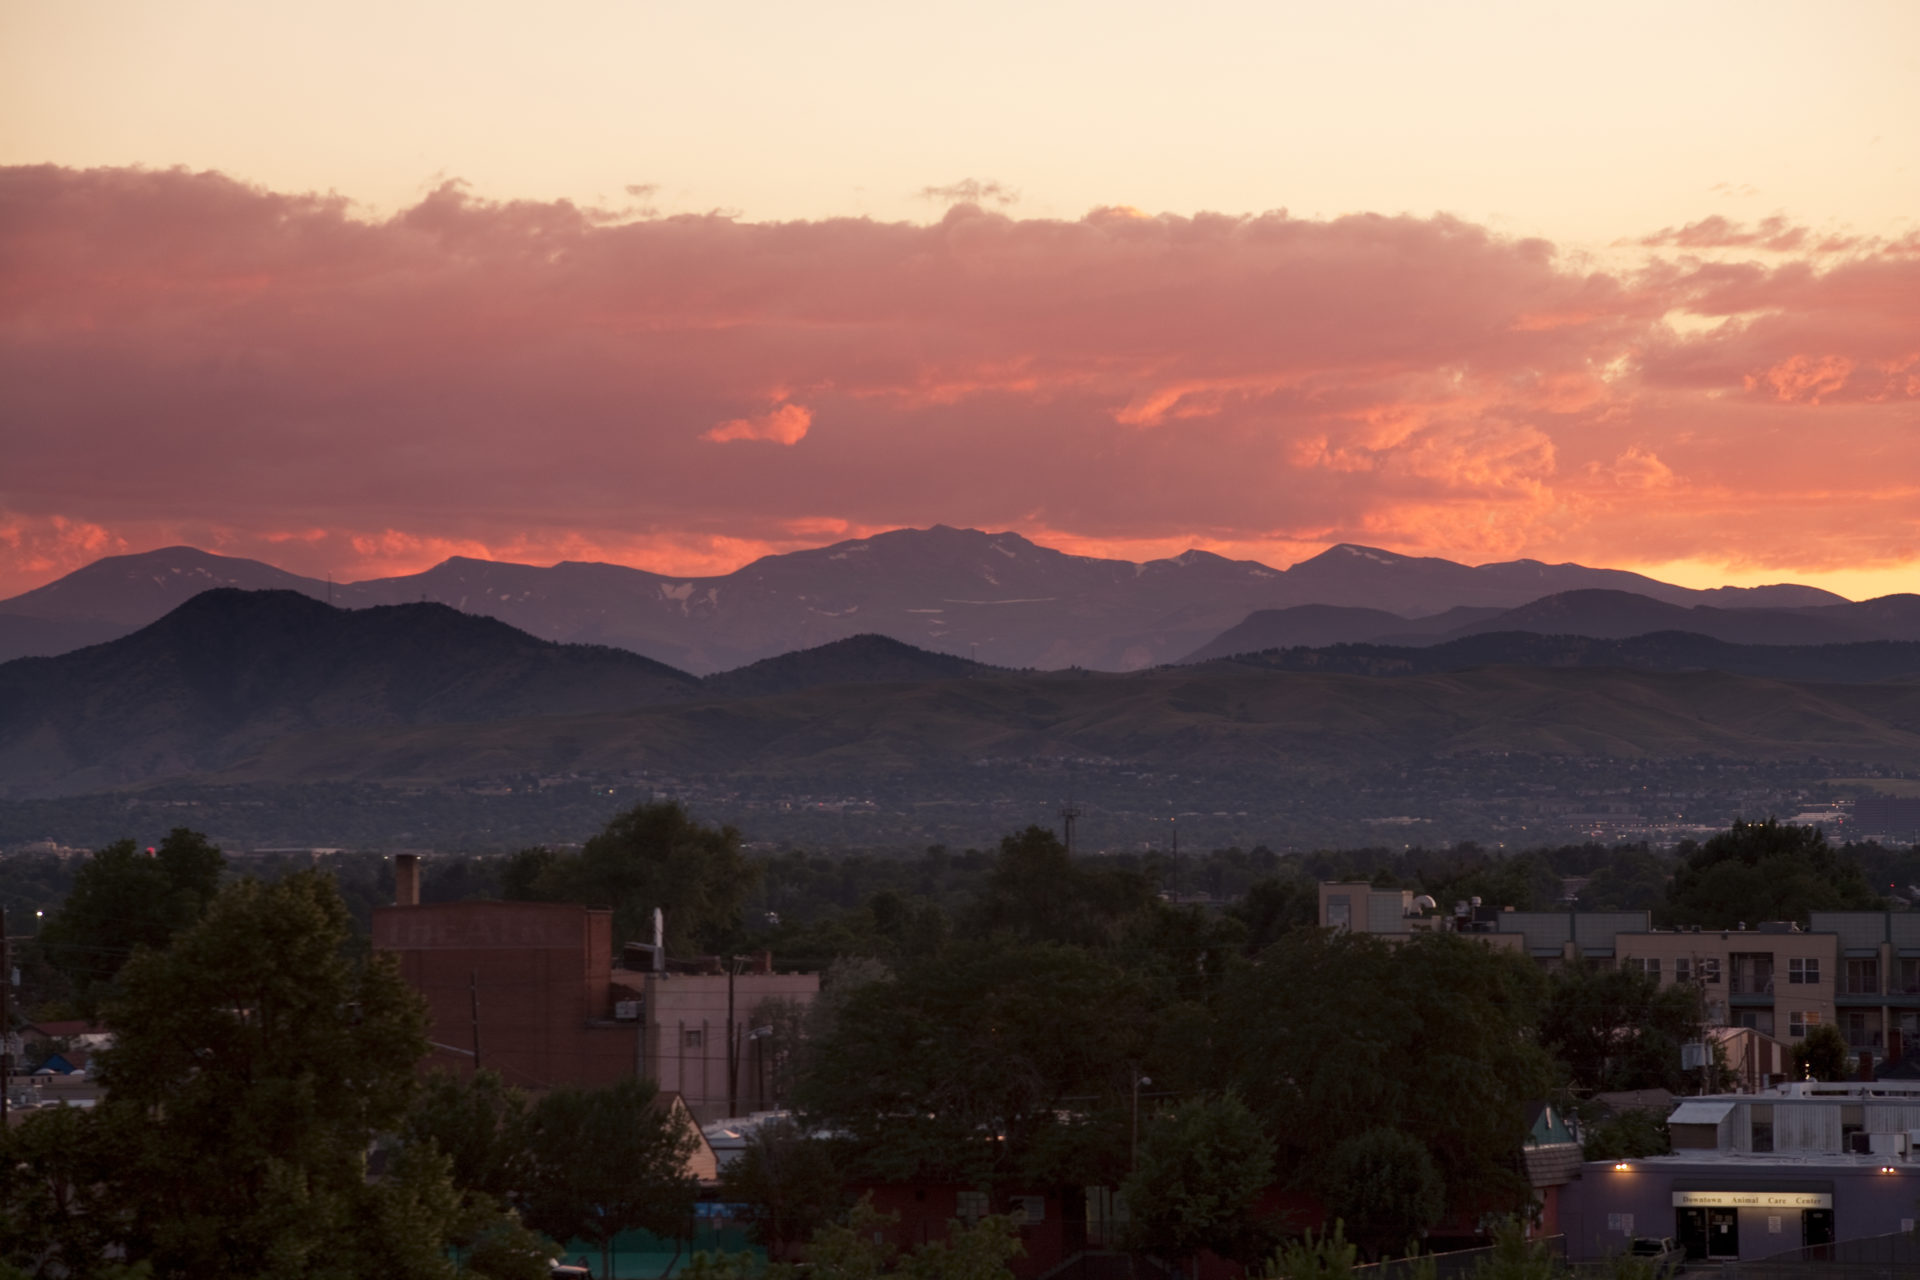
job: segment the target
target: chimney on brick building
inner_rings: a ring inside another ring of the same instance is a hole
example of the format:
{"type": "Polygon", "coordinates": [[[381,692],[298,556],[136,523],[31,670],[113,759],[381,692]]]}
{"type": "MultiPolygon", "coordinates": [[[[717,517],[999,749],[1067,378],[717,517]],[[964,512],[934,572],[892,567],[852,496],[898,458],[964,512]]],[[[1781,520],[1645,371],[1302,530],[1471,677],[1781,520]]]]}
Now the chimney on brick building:
{"type": "Polygon", "coordinates": [[[420,905],[420,860],[417,854],[403,853],[394,856],[395,906],[411,907],[420,905]]]}

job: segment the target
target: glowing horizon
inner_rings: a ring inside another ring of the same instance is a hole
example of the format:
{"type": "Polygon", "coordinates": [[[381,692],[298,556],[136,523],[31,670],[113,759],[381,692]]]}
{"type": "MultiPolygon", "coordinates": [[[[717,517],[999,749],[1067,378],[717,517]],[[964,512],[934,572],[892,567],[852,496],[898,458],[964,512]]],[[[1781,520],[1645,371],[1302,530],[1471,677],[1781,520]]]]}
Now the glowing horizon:
{"type": "Polygon", "coordinates": [[[0,28],[0,377],[0,598],[108,553],[183,543],[349,578],[416,571],[453,553],[529,561],[592,558],[687,574],[885,528],[942,524],[1011,530],[1063,550],[1145,559],[1193,547],[1284,567],[1342,541],[1475,564],[1524,557],[1629,569],[1689,586],[1799,581],[1855,597],[1920,587],[1920,10],[1879,0],[1834,15],[1809,3],[1438,7],[1392,0],[1321,9],[1225,0],[1175,13],[1146,5],[648,6],[565,0],[536,15],[495,3],[340,4],[324,12],[191,0],[169,8],[110,0],[94,6],[10,6],[0,28]]]}

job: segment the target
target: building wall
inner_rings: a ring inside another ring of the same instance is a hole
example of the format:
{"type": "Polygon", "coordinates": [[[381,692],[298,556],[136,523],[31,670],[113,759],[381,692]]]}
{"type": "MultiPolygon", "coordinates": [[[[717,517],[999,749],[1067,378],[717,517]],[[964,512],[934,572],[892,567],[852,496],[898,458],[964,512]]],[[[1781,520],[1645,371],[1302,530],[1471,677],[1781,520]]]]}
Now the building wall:
{"type": "Polygon", "coordinates": [[[1730,1026],[1749,1025],[1782,1041],[1801,1038],[1812,1021],[1836,1023],[1835,992],[1841,957],[1836,936],[1830,933],[1784,932],[1738,930],[1666,931],[1619,934],[1615,942],[1616,964],[1657,963],[1662,987],[1677,983],[1683,961],[1690,980],[1701,988],[1709,1024],[1730,1026]],[[1764,984],[1752,980],[1759,970],[1745,957],[1765,957],[1771,976],[1764,984]],[[1809,962],[1817,966],[1817,981],[1794,981],[1796,960],[1804,976],[1809,962]],[[1803,1031],[1795,1035],[1796,1016],[1803,1031]]]}
{"type": "Polygon", "coordinates": [[[762,973],[688,975],[615,971],[615,983],[642,1000],[643,1070],[664,1089],[679,1092],[700,1123],[777,1108],[782,1033],[792,1034],[779,1020],[762,1017],[765,1002],[778,1001],[803,1009],[818,995],[818,975],[762,973]],[[729,1027],[734,1048],[730,1081],[729,1027]],[[772,1030],[772,1035],[753,1035],[760,1027],[772,1030]]]}
{"type": "Polygon", "coordinates": [[[603,1084],[634,1075],[640,1066],[638,1026],[611,1021],[611,912],[567,904],[501,902],[468,902],[375,909],[373,921],[373,948],[396,956],[403,978],[426,997],[429,1010],[430,1067],[465,1073],[474,1069],[477,1038],[479,1066],[498,1071],[508,1083],[527,1088],[603,1084]]]}
{"type": "MultiPolygon", "coordinates": [[[[1625,1171],[1607,1162],[1587,1162],[1579,1179],[1563,1188],[1558,1212],[1572,1259],[1592,1259],[1622,1252],[1632,1236],[1678,1236],[1678,1211],[1672,1202],[1676,1191],[1736,1193],[1745,1196],[1830,1195],[1832,1202],[1834,1240],[1844,1240],[1888,1234],[1911,1228],[1920,1194],[1920,1166],[1901,1164],[1895,1174],[1880,1174],[1878,1161],[1862,1158],[1774,1165],[1663,1158],[1631,1162],[1625,1171]]],[[[1801,1248],[1802,1210],[1787,1205],[1738,1207],[1739,1256],[1749,1260],[1801,1248]]]]}

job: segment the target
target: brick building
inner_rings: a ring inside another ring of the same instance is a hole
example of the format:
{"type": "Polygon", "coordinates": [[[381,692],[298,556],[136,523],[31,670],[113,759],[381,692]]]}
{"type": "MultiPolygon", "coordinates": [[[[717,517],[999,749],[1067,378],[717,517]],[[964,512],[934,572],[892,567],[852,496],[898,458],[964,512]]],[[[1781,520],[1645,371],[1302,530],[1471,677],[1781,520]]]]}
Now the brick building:
{"type": "Polygon", "coordinates": [[[680,1096],[698,1123],[775,1105],[794,1019],[778,1012],[806,1006],[818,993],[818,975],[775,973],[765,952],[727,972],[716,958],[706,958],[704,973],[641,971],[615,967],[611,911],[572,904],[484,901],[420,905],[418,860],[403,854],[396,859],[397,904],[373,912],[373,947],[398,957],[402,977],[428,1000],[432,1068],[471,1072],[476,1064],[523,1088],[600,1085],[639,1075],[680,1096]]]}

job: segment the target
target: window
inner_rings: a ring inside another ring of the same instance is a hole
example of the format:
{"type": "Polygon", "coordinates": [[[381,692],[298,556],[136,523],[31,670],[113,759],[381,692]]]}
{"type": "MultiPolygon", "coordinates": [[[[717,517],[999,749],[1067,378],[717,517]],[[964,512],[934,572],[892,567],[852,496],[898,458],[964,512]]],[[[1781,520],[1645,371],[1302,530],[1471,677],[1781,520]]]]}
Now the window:
{"type": "Polygon", "coordinates": [[[1674,963],[1674,979],[1676,983],[1687,983],[1692,982],[1694,978],[1693,963],[1690,958],[1677,958],[1674,963]]]}
{"type": "Polygon", "coordinates": [[[1774,1136],[1773,1132],[1774,1108],[1771,1104],[1756,1104],[1750,1106],[1750,1150],[1756,1153],[1771,1153],[1774,1149],[1774,1136]]]}
{"type": "Polygon", "coordinates": [[[1774,1031],[1774,1018],[1771,1010],[1743,1010],[1738,1013],[1738,1025],[1759,1031],[1763,1034],[1771,1036],[1774,1031]]]}
{"type": "Polygon", "coordinates": [[[1879,994],[1879,967],[1877,959],[1849,959],[1845,961],[1846,977],[1846,993],[1851,994],[1879,994]]]}
{"type": "Polygon", "coordinates": [[[956,1214],[963,1221],[971,1224],[986,1216],[989,1210],[989,1202],[988,1193],[981,1191],[959,1191],[956,1197],[956,1214]]]}
{"type": "Polygon", "coordinates": [[[1811,1028],[1820,1024],[1821,1020],[1819,1012],[1814,1009],[1804,1011],[1794,1011],[1789,1014],[1789,1036],[1793,1039],[1803,1039],[1811,1028]]]}
{"type": "Polygon", "coordinates": [[[1792,958],[1788,960],[1789,984],[1818,984],[1820,980],[1820,964],[1817,958],[1792,958]]]}
{"type": "Polygon", "coordinates": [[[1326,925],[1337,930],[1346,930],[1350,927],[1351,915],[1351,900],[1349,895],[1328,895],[1326,925]]]}
{"type": "Polygon", "coordinates": [[[1733,953],[1730,958],[1733,972],[1729,990],[1735,995],[1772,995],[1774,978],[1773,957],[1771,953],[1733,953]]]}
{"type": "Polygon", "coordinates": [[[1878,1011],[1848,1011],[1843,1016],[1843,1028],[1850,1049],[1857,1051],[1868,1050],[1879,1050],[1882,1046],[1882,1034],[1881,1017],[1878,1011]]]}
{"type": "Polygon", "coordinates": [[[703,1045],[703,1031],[696,1029],[684,1029],[683,1034],[683,1049],[701,1049],[703,1045]]]}
{"type": "Polygon", "coordinates": [[[1920,957],[1903,957],[1898,959],[1898,986],[1895,993],[1904,994],[1920,994],[1920,957]]]}
{"type": "Polygon", "coordinates": [[[1699,977],[1701,982],[1709,984],[1719,984],[1721,980],[1721,961],[1717,958],[1704,958],[1699,963],[1699,977]]]}
{"type": "Polygon", "coordinates": [[[1644,973],[1657,981],[1661,974],[1661,962],[1659,958],[1635,958],[1629,957],[1623,961],[1623,967],[1631,971],[1644,973]]]}

